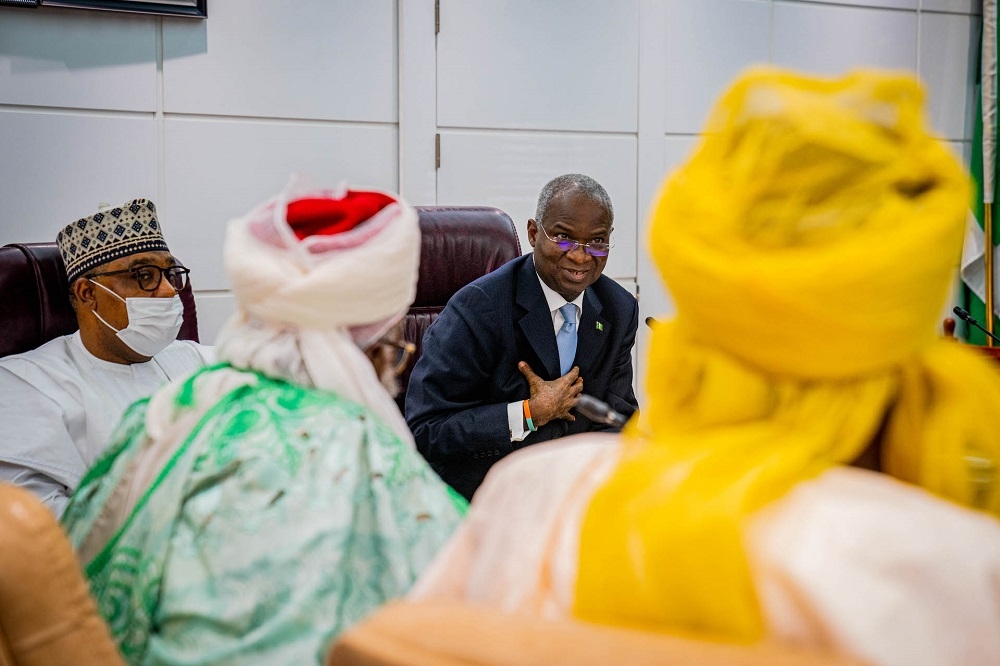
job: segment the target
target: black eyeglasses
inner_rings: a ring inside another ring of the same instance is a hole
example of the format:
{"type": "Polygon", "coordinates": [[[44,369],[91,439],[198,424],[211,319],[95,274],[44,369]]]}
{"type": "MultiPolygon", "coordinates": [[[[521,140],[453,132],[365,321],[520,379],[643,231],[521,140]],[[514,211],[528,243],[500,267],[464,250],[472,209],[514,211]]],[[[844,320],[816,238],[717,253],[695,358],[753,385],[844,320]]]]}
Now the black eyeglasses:
{"type": "Polygon", "coordinates": [[[542,225],[538,223],[538,227],[549,241],[553,242],[563,252],[570,252],[579,247],[583,247],[585,252],[589,255],[595,257],[605,257],[609,255],[609,251],[612,245],[606,242],[595,242],[583,243],[567,238],[560,238],[554,239],[549,236],[542,225]]]}
{"type": "Polygon", "coordinates": [[[130,274],[137,283],[140,290],[148,292],[153,292],[157,290],[165,276],[168,283],[174,290],[179,292],[187,285],[189,269],[181,266],[172,266],[164,269],[154,265],[139,265],[128,269],[90,274],[88,278],[121,274],[130,274]]]}

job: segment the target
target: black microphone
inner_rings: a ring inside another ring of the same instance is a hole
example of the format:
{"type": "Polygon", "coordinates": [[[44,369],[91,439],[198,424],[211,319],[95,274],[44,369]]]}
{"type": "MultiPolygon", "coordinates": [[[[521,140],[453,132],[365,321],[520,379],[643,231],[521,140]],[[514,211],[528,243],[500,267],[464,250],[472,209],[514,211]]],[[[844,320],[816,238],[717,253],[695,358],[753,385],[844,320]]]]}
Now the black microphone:
{"type": "Polygon", "coordinates": [[[982,326],[965,310],[959,306],[955,306],[953,309],[954,314],[967,323],[980,329],[995,341],[1000,343],[1000,339],[995,335],[982,326]]]}
{"type": "Polygon", "coordinates": [[[595,422],[618,427],[622,427],[626,424],[627,420],[625,416],[611,408],[608,404],[592,396],[585,394],[579,394],[575,407],[583,416],[595,422]]]}
{"type": "Polygon", "coordinates": [[[645,318],[645,323],[648,327],[653,328],[653,327],[656,322],[656,321],[653,317],[649,316],[645,318]]]}

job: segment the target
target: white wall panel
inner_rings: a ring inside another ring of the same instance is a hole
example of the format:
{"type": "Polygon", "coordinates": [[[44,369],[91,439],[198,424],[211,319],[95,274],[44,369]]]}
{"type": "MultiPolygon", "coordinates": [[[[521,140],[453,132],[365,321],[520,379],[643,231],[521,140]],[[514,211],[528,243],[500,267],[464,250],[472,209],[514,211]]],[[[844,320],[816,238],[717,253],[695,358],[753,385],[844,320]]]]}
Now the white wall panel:
{"type": "Polygon", "coordinates": [[[962,163],[966,168],[970,167],[972,141],[946,141],[945,144],[962,163]]]}
{"type": "Polygon", "coordinates": [[[200,342],[207,345],[215,345],[220,331],[229,318],[236,310],[236,303],[235,298],[230,292],[197,292],[197,285],[193,279],[191,284],[195,290],[194,294],[198,319],[198,327],[200,342]]]}
{"type": "Polygon", "coordinates": [[[438,38],[438,125],[446,127],[466,127],[636,132],[639,21],[637,0],[552,0],[544,3],[536,0],[442,0],[440,9],[441,29],[438,38]]]}
{"type": "MultiPolygon", "coordinates": [[[[638,239],[638,271],[640,325],[638,331],[636,348],[637,352],[636,377],[637,394],[641,408],[645,402],[646,365],[651,329],[644,323],[647,317],[666,319],[672,318],[675,313],[675,306],[652,260],[650,246],[648,215],[640,221],[638,239]]],[[[669,175],[688,158],[698,141],[696,137],[669,137],[664,138],[664,156],[663,173],[669,175]]],[[[643,202],[644,207],[651,207],[654,202],[643,202]]]]}
{"type": "Polygon", "coordinates": [[[97,211],[101,201],[115,205],[136,197],[156,198],[157,186],[155,155],[156,129],[153,118],[84,116],[75,114],[0,112],[0,141],[3,157],[0,161],[0,201],[4,202],[0,225],[0,245],[12,242],[52,242],[62,226],[97,211]]]}
{"type": "Polygon", "coordinates": [[[917,13],[908,12],[823,5],[785,3],[776,1],[774,5],[774,28],[773,61],[777,64],[819,74],[838,74],[855,67],[874,67],[916,70],[917,30],[917,13]]]}
{"type": "Polygon", "coordinates": [[[0,10],[0,103],[97,109],[153,111],[156,105],[156,69],[155,22],[153,18],[100,12],[60,11],[29,11],[6,8],[0,10]]]}
{"type": "Polygon", "coordinates": [[[660,0],[640,0],[640,56],[639,105],[637,141],[637,213],[640,218],[646,216],[648,205],[660,185],[664,161],[665,107],[667,96],[664,84],[670,65],[666,58],[667,48],[662,37],[667,21],[668,5],[660,0]]]}
{"type": "Polygon", "coordinates": [[[639,288],[641,316],[670,316],[674,307],[648,257],[646,211],[663,173],[686,157],[713,101],[745,66],[762,60],[826,75],[863,65],[917,70],[928,80],[930,121],[952,149],[968,161],[972,82],[980,0],[441,0],[441,33],[434,36],[434,0],[212,0],[210,20],[194,21],[72,10],[0,10],[0,200],[5,204],[0,241],[50,240],[64,223],[93,211],[99,201],[119,202],[141,194],[157,200],[172,247],[193,268],[205,340],[211,342],[233,307],[220,259],[225,222],[281,189],[292,170],[304,170],[323,186],[347,177],[352,183],[403,190],[419,204],[493,204],[511,213],[527,251],[525,227],[543,182],[560,173],[582,170],[605,184],[616,206],[616,236],[607,274],[639,288]],[[442,168],[434,168],[434,132],[442,130],[442,168]]]}
{"type": "Polygon", "coordinates": [[[167,119],[165,133],[165,168],[166,197],[161,208],[165,233],[173,251],[192,271],[192,281],[197,288],[210,290],[229,288],[220,257],[227,220],[244,213],[282,189],[293,172],[301,172],[319,187],[334,187],[345,179],[351,186],[365,186],[395,190],[397,185],[397,132],[394,126],[334,126],[317,123],[291,123],[207,120],[167,119]]]}
{"type": "Polygon", "coordinates": [[[710,106],[731,80],[748,65],[769,62],[771,3],[756,0],[675,0],[667,4],[666,19],[663,36],[666,47],[665,111],[665,131],[669,133],[695,133],[701,130],[710,106]]]}
{"type": "Polygon", "coordinates": [[[436,44],[431,37],[434,33],[435,9],[434,0],[407,0],[399,5],[399,146],[399,194],[412,205],[434,205],[436,198],[435,139],[436,127],[436,44]]]}
{"type": "Polygon", "coordinates": [[[919,73],[925,83],[928,94],[927,106],[930,124],[938,135],[948,139],[963,139],[973,134],[973,116],[976,110],[975,81],[979,51],[979,35],[981,19],[967,15],[941,14],[923,14],[920,19],[920,56],[919,73]]]}
{"type": "Polygon", "coordinates": [[[166,112],[396,122],[396,8],[394,0],[369,0],[354,2],[247,0],[212,0],[208,21],[164,21],[164,107],[166,112]]]}
{"type": "MultiPolygon", "coordinates": [[[[648,316],[659,317],[671,317],[675,312],[673,302],[666,290],[658,271],[653,264],[650,247],[650,222],[648,215],[640,220],[638,239],[638,280],[640,287],[640,314],[643,319],[648,316]]],[[[664,141],[665,151],[664,180],[689,157],[698,141],[697,137],[666,137],[664,141]]],[[[642,202],[646,208],[651,208],[655,202],[642,202]]]]}
{"type": "Polygon", "coordinates": [[[918,9],[919,0],[797,0],[798,2],[832,4],[878,8],[903,9],[914,10],[918,9]]]}
{"type": "Polygon", "coordinates": [[[634,278],[636,274],[635,249],[636,213],[636,142],[634,137],[623,136],[498,132],[450,132],[441,134],[441,166],[438,177],[438,205],[489,205],[505,210],[513,219],[524,252],[530,251],[526,233],[527,220],[534,217],[539,192],[546,182],[563,173],[583,173],[597,180],[607,190],[615,210],[613,241],[616,247],[611,252],[604,273],[612,278],[634,278]]]}
{"type": "Polygon", "coordinates": [[[922,5],[921,9],[925,11],[938,11],[977,14],[982,14],[982,0],[922,0],[922,5]]]}

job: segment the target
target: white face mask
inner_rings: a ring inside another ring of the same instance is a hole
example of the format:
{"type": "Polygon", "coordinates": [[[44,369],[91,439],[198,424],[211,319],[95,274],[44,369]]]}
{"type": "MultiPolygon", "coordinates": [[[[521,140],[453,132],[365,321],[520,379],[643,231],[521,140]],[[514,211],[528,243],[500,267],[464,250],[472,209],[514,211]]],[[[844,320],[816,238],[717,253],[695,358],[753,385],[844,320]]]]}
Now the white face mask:
{"type": "Polygon", "coordinates": [[[116,333],[117,337],[132,350],[143,356],[153,357],[175,340],[183,321],[183,305],[178,295],[168,298],[144,297],[123,298],[113,291],[94,280],[89,281],[114,295],[125,303],[129,323],[126,328],[119,330],[108,324],[94,309],[93,314],[104,324],[116,333]]]}

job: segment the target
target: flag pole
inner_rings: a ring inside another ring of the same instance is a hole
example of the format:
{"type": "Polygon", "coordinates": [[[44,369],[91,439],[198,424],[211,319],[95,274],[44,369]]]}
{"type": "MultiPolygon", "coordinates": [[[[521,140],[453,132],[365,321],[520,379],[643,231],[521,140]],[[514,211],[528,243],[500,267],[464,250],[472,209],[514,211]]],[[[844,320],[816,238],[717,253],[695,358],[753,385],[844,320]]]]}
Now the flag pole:
{"type": "MultiPolygon", "coordinates": [[[[992,249],[994,245],[992,236],[993,220],[993,202],[984,202],[984,245],[986,249],[984,254],[985,268],[985,301],[987,330],[990,334],[994,334],[994,301],[993,278],[994,270],[992,249]]],[[[994,347],[994,339],[987,335],[987,343],[988,347],[994,347]]]]}
{"type": "MultiPolygon", "coordinates": [[[[983,203],[984,213],[985,315],[988,331],[993,334],[994,324],[994,298],[993,279],[994,269],[993,212],[994,188],[996,176],[997,98],[997,0],[983,0],[983,23],[981,65],[982,122],[983,132],[983,203]]],[[[994,347],[993,339],[987,336],[988,347],[994,347]]]]}

